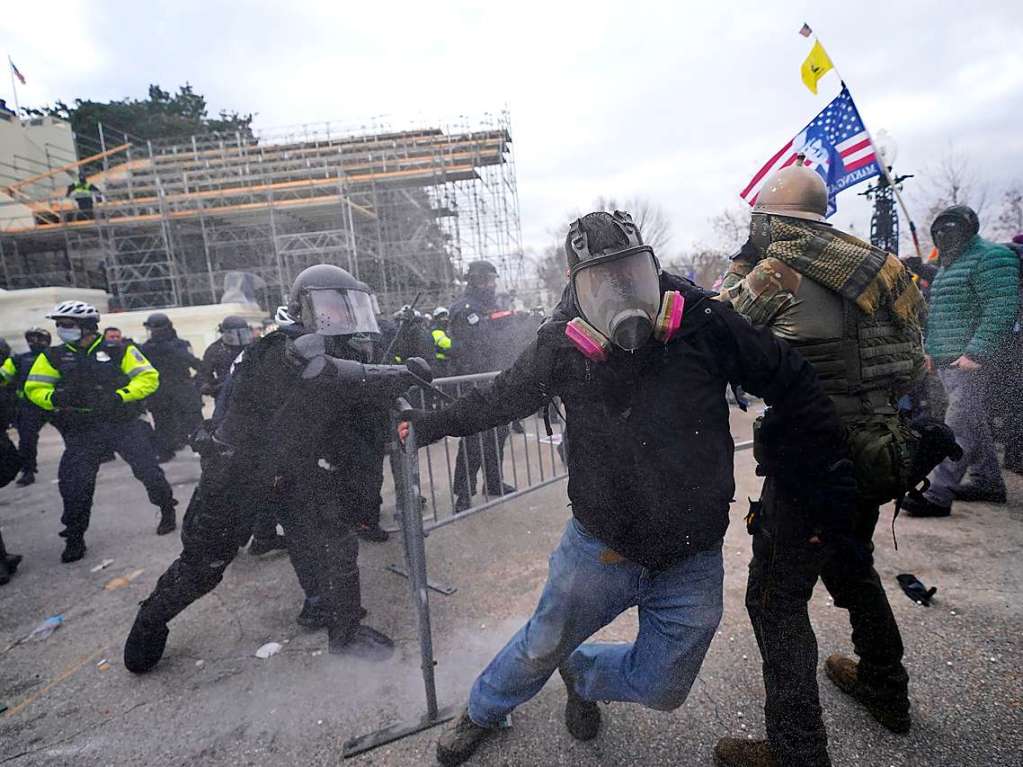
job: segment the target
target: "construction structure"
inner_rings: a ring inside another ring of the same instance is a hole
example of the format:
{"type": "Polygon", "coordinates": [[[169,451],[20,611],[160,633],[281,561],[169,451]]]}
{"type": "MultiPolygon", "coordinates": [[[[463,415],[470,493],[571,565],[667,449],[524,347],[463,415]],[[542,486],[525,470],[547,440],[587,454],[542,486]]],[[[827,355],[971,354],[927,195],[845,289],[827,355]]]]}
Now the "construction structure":
{"type": "Polygon", "coordinates": [[[328,123],[263,133],[195,136],[186,142],[143,141],[99,127],[100,146],[78,147],[78,158],[0,185],[0,286],[10,289],[49,286],[99,288],[108,291],[112,308],[124,310],[207,304],[253,298],[271,312],[281,301],[296,274],[313,263],[330,262],[346,268],[376,291],[383,311],[394,310],[421,293],[420,306],[433,306],[451,299],[466,263],[479,257],[492,260],[512,287],[522,275],[523,264],[515,171],[508,114],[502,112],[471,125],[429,125],[399,130],[380,124],[343,130],[328,123]],[[88,210],[64,188],[81,173],[99,190],[88,210]]]}

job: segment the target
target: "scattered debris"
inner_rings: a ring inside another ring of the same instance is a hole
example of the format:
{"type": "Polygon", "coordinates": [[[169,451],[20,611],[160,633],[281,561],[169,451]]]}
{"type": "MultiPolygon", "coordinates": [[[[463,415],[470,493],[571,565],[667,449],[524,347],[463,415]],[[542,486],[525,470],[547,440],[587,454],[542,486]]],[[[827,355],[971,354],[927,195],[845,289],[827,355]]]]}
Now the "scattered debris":
{"type": "Polygon", "coordinates": [[[323,651],[321,650],[316,650],[311,653],[312,657],[316,657],[322,655],[323,651]]]}
{"type": "Polygon", "coordinates": [[[205,661],[201,659],[195,662],[195,666],[200,669],[204,667],[205,665],[205,661]]]}
{"type": "Polygon", "coordinates": [[[29,634],[22,638],[19,642],[32,641],[41,641],[47,638],[55,631],[62,626],[64,619],[63,614],[49,617],[42,622],[29,634]]]}
{"type": "Polygon", "coordinates": [[[104,590],[111,591],[126,587],[143,573],[145,569],[138,569],[126,575],[113,578],[104,585],[104,590]]]}
{"type": "Polygon", "coordinates": [[[912,600],[923,606],[930,606],[931,600],[938,589],[935,587],[928,588],[911,573],[904,573],[897,575],[897,580],[904,593],[912,600]]]}
{"type": "Polygon", "coordinates": [[[104,658],[97,663],[97,668],[100,672],[109,670],[112,666],[108,659],[104,658]]]}
{"type": "Polygon", "coordinates": [[[114,563],[115,559],[104,559],[101,563],[91,568],[89,572],[95,573],[105,569],[114,563]]]}
{"type": "Polygon", "coordinates": [[[276,642],[270,642],[263,645],[256,651],[255,656],[261,659],[266,659],[279,653],[282,648],[282,645],[276,642]]]}

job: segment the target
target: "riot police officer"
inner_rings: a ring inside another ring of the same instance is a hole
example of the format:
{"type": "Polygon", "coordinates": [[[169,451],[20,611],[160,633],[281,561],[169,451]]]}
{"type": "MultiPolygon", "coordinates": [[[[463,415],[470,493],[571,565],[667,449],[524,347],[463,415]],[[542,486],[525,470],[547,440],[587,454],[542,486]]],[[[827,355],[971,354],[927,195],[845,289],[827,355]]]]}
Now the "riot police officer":
{"type": "Polygon", "coordinates": [[[433,369],[436,377],[442,377],[448,374],[448,370],[453,353],[453,343],[447,332],[449,323],[450,313],[448,307],[438,306],[434,312],[431,333],[434,345],[434,358],[433,369]]]}
{"type": "Polygon", "coordinates": [[[245,347],[254,341],[254,333],[244,318],[234,315],[224,317],[217,329],[220,334],[219,338],[209,345],[205,351],[196,379],[201,394],[214,397],[230,371],[232,364],[245,347]]]}
{"type": "MultiPolygon", "coordinates": [[[[469,263],[466,274],[467,284],[465,292],[451,306],[448,332],[458,352],[452,366],[454,373],[460,375],[488,372],[501,369],[497,363],[491,316],[497,311],[496,292],[497,270],[490,261],[480,260],[469,263]]],[[[508,426],[504,425],[461,440],[457,457],[454,484],[456,513],[468,509],[476,489],[476,476],[482,464],[484,473],[486,493],[490,496],[500,496],[515,491],[514,487],[503,482],[501,468],[503,457],[503,447],[509,431],[508,426]]]]}
{"type": "Polygon", "coordinates": [[[84,534],[88,528],[97,473],[103,454],[116,450],[129,465],[135,477],[144,483],[151,502],[160,509],[159,536],[176,530],[173,492],[158,464],[147,424],[140,419],[144,400],[159,388],[159,374],[134,344],[110,344],[98,334],[99,313],[93,306],[77,300],[60,302],[47,316],[54,320],[62,343],[39,354],[29,371],[24,389],[26,397],[38,407],[53,414],[54,423],[64,439],[65,447],[58,470],[59,486],[64,505],[62,520],[66,546],[61,558],[64,563],[80,560],[86,552],[84,534]]]}
{"type": "Polygon", "coordinates": [[[179,338],[169,317],[163,313],[152,313],[144,323],[149,333],[149,339],[140,347],[160,375],[160,388],[146,401],[153,420],[156,446],[159,462],[172,460],[176,452],[187,445],[189,436],[198,426],[202,419],[202,407],[201,398],[192,383],[191,371],[200,369],[201,363],[192,353],[190,343],[179,338]]]}
{"type": "Polygon", "coordinates": [[[167,623],[193,602],[215,588],[251,530],[258,499],[273,497],[288,541],[289,553],[307,597],[314,597],[328,631],[330,652],[381,660],[393,653],[393,643],[385,635],[361,624],[360,585],[357,565],[358,543],[349,519],[337,511],[349,470],[334,463],[333,445],[351,439],[350,422],[362,408],[389,402],[414,381],[404,367],[363,365],[371,351],[365,334],[378,332],[366,286],[338,267],[321,263],[300,273],[291,290],[287,312],[295,323],[267,335],[248,347],[234,367],[224,415],[218,426],[201,429],[194,445],[202,456],[202,475],[184,518],[181,554],[159,580],[153,593],[142,603],[124,649],[125,667],[136,674],[149,671],[161,660],[169,634],[167,623]]]}

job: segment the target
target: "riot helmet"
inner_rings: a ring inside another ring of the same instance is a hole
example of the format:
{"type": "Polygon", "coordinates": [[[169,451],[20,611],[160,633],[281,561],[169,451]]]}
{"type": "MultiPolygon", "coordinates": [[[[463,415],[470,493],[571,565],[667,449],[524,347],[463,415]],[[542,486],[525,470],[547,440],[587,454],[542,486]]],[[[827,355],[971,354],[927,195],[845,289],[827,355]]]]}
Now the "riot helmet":
{"type": "Polygon", "coordinates": [[[496,282],[499,275],[497,269],[489,260],[477,260],[469,263],[466,270],[465,277],[468,284],[467,292],[486,304],[491,305],[495,299],[496,289],[496,282]]]}
{"type": "Polygon", "coordinates": [[[296,278],[289,296],[288,313],[308,330],[326,336],[354,335],[380,332],[373,309],[373,304],[368,286],[340,267],[329,264],[318,264],[303,270],[296,278]]]}
{"type": "Polygon", "coordinates": [[[575,304],[583,320],[618,347],[627,351],[638,350],[651,336],[661,306],[660,267],[651,247],[643,244],[641,234],[628,212],[616,211],[612,214],[604,212],[591,213],[572,223],[565,241],[565,251],[571,275],[571,288],[575,304]]]}
{"type": "Polygon", "coordinates": [[[52,342],[51,334],[46,329],[36,326],[30,328],[25,332],[24,336],[30,350],[35,353],[40,353],[51,346],[52,342]]]}
{"type": "Polygon", "coordinates": [[[254,333],[246,320],[240,316],[230,315],[225,317],[217,328],[221,335],[221,340],[225,345],[233,347],[241,347],[246,346],[254,341],[254,333]]]}
{"type": "Polygon", "coordinates": [[[143,325],[147,330],[151,339],[158,340],[169,338],[174,336],[173,325],[169,317],[163,313],[153,313],[144,321],[143,325]]]}
{"type": "Polygon", "coordinates": [[[931,226],[932,239],[938,250],[940,260],[944,265],[950,263],[963,252],[968,244],[979,231],[979,220],[975,211],[970,207],[963,205],[955,205],[942,210],[936,217],[931,226]]]}

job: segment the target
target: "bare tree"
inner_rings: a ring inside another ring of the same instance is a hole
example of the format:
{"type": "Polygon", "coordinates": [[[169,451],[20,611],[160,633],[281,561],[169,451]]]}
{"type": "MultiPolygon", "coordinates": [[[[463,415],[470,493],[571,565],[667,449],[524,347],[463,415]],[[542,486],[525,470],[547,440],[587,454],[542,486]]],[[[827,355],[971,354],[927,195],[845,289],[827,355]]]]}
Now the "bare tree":
{"type": "Polygon", "coordinates": [[[671,228],[669,219],[663,208],[646,198],[641,197],[629,198],[622,200],[612,197],[600,196],[594,202],[594,210],[601,210],[609,212],[620,210],[629,212],[642,234],[644,243],[651,246],[655,252],[666,252],[671,242],[671,228]]]}
{"type": "Polygon", "coordinates": [[[997,238],[1007,240],[1023,232],[1023,189],[1018,183],[1011,186],[1004,192],[999,211],[991,230],[992,234],[997,238]]]}
{"type": "MultiPolygon", "coordinates": [[[[925,211],[924,218],[916,220],[921,246],[925,255],[931,249],[930,226],[936,216],[945,208],[955,205],[967,205],[975,211],[980,219],[982,232],[988,228],[986,212],[988,197],[987,187],[979,181],[972,159],[951,145],[943,154],[937,166],[926,169],[920,173],[921,181],[914,196],[917,201],[916,209],[925,211]]],[[[901,235],[909,241],[909,227],[907,222],[901,229],[901,235]]]]}
{"type": "Polygon", "coordinates": [[[750,220],[752,209],[747,205],[744,205],[726,209],[709,220],[718,239],[717,245],[723,250],[729,252],[736,252],[749,236],[750,220]]]}

